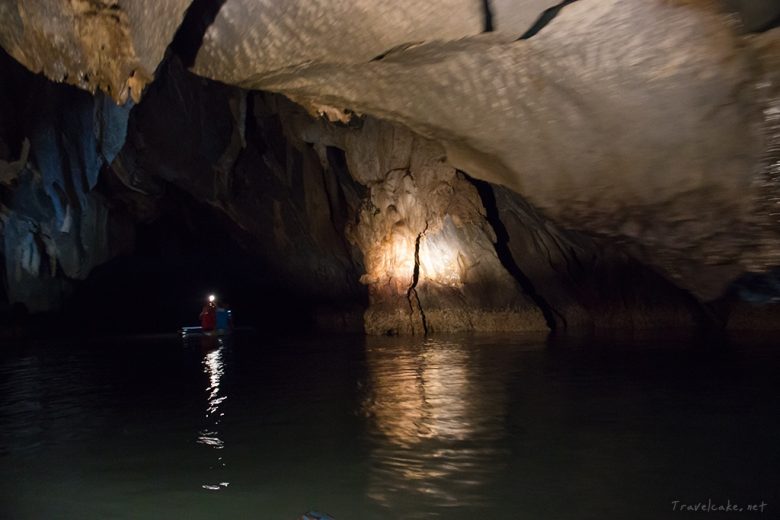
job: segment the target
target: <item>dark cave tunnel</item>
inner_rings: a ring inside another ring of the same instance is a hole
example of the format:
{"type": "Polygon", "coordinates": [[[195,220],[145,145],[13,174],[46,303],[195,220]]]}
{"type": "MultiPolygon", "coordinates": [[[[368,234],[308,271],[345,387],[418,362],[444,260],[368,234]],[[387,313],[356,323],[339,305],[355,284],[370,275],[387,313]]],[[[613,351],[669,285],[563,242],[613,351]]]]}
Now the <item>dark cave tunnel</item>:
{"type": "Polygon", "coordinates": [[[257,328],[277,332],[303,332],[312,330],[315,324],[314,315],[318,302],[288,286],[262,258],[236,239],[234,226],[215,210],[198,203],[190,196],[172,187],[168,187],[162,212],[154,221],[135,225],[134,251],[96,267],[84,281],[77,284],[73,294],[65,300],[62,313],[63,327],[71,332],[87,334],[169,333],[183,326],[199,325],[198,315],[209,293],[217,295],[219,302],[232,306],[236,326],[257,328]]]}
{"type": "MultiPolygon", "coordinates": [[[[10,184],[0,184],[3,204],[20,212],[22,224],[31,227],[42,265],[52,261],[41,236],[68,252],[89,269],[87,276],[70,277],[59,261],[54,276],[41,267],[36,279],[21,283],[49,300],[48,308],[28,310],[23,298],[9,293],[8,260],[0,289],[0,324],[7,329],[22,327],[27,335],[39,336],[171,333],[183,326],[198,325],[198,315],[207,295],[213,293],[233,308],[235,326],[278,332],[306,332],[318,328],[361,332],[360,317],[368,302],[351,259],[339,259],[348,266],[334,275],[331,248],[343,257],[345,244],[336,226],[344,226],[348,213],[341,183],[360,191],[346,170],[343,150],[328,149],[329,171],[321,171],[309,145],[291,147],[275,114],[254,115],[254,98],[247,99],[249,113],[243,130],[247,142],[237,154],[229,185],[216,187],[211,179],[213,164],[229,143],[232,128],[225,86],[203,83],[177,67],[152,89],[144,104],[130,111],[124,161],[137,169],[128,175],[119,158],[113,167],[101,166],[94,188],[87,199],[79,191],[90,182],[82,170],[90,162],[90,146],[103,150],[81,112],[96,119],[94,133],[109,141],[114,136],[110,121],[101,127],[98,101],[93,111],[90,96],[72,87],[58,87],[39,76],[32,75],[1,51],[0,64],[7,78],[0,96],[0,158],[10,162],[22,156],[23,140],[32,136],[31,164],[44,172],[25,170],[10,184]],[[75,227],[89,220],[93,208],[105,208],[108,214],[104,227],[63,234],[56,232],[56,204],[76,208],[75,227]],[[315,182],[313,191],[328,204],[319,203],[318,215],[306,216],[305,176],[321,177],[333,173],[328,187],[315,182]],[[238,223],[213,203],[219,197],[239,202],[242,221],[238,223]],[[279,225],[287,226],[288,255],[271,245],[279,225]],[[90,250],[108,248],[108,256],[89,267],[90,250]],[[324,222],[325,249],[319,259],[317,229],[324,222]],[[53,132],[59,139],[42,145],[34,136],[53,132]],[[287,223],[273,222],[275,209],[287,223]],[[325,263],[325,282],[316,271],[325,263]],[[166,179],[169,171],[174,171],[174,183],[166,179]],[[49,184],[55,195],[43,193],[49,184]]],[[[15,245],[10,238],[0,244],[0,253],[15,245]]]]}

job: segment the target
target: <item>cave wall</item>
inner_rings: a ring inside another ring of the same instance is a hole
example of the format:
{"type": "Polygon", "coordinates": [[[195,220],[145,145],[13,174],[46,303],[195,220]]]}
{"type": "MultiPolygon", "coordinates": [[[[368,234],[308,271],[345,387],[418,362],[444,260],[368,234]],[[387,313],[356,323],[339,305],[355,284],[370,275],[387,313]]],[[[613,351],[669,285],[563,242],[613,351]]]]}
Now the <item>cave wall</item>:
{"type": "Polygon", "coordinates": [[[345,169],[366,191],[359,207],[346,228],[346,236],[363,252],[365,273],[360,280],[368,286],[370,304],[365,316],[365,329],[372,333],[410,333],[470,330],[582,330],[620,328],[641,329],[660,327],[692,328],[710,319],[694,297],[624,251],[597,237],[564,229],[542,215],[537,209],[509,189],[478,180],[448,164],[443,146],[400,125],[370,117],[335,111],[315,117],[296,104],[277,97],[285,132],[313,144],[322,157],[332,157],[332,149],[343,151],[345,169]]]}
{"type": "MultiPolygon", "coordinates": [[[[279,95],[247,91],[201,79],[186,71],[175,56],[138,106],[120,108],[67,87],[59,87],[39,78],[26,78],[46,91],[46,106],[8,103],[63,115],[50,119],[26,112],[16,116],[26,131],[16,134],[18,154],[28,154],[15,162],[22,172],[6,184],[9,206],[4,214],[4,254],[10,301],[23,301],[33,312],[60,307],[75,280],[84,279],[96,266],[132,249],[132,224],[153,224],[166,212],[188,212],[175,209],[178,191],[213,213],[211,219],[235,241],[263,275],[305,302],[314,309],[322,326],[333,329],[361,329],[374,334],[416,334],[458,331],[534,330],[612,327],[691,326],[697,310],[686,294],[620,251],[604,248],[595,238],[558,228],[513,191],[474,179],[448,164],[443,146],[400,125],[365,116],[334,112],[331,119],[312,113],[279,95]]],[[[11,95],[43,94],[26,84],[11,95]]],[[[257,273],[247,273],[247,279],[258,280],[257,273]]]]}
{"type": "Polygon", "coordinates": [[[404,127],[374,118],[336,111],[321,117],[278,95],[250,92],[201,80],[185,71],[175,59],[164,77],[152,87],[130,120],[127,143],[113,165],[111,172],[155,198],[165,191],[160,181],[173,184],[215,208],[241,232],[237,235],[291,290],[323,302],[327,318],[344,322],[344,310],[367,307],[361,324],[368,333],[424,333],[472,330],[525,330],[611,328],[690,327],[697,323],[701,311],[695,299],[625,253],[589,236],[559,228],[511,190],[475,180],[448,164],[443,146],[404,127]],[[488,216],[490,203],[480,186],[493,193],[496,215],[488,216]]]}
{"type": "Polygon", "coordinates": [[[257,298],[268,308],[287,305],[298,297],[302,315],[314,309],[328,328],[362,329],[361,315],[366,293],[358,281],[362,257],[346,240],[342,231],[349,201],[357,204],[350,176],[337,177],[334,171],[320,160],[312,145],[285,137],[271,98],[206,81],[185,71],[176,57],[169,59],[159,81],[149,90],[142,105],[117,105],[100,93],[94,96],[74,88],[61,86],[29,73],[4,54],[3,75],[13,80],[3,83],[0,123],[2,245],[4,301],[22,303],[32,312],[62,310],[79,281],[88,277],[98,265],[134,250],[134,226],[154,223],[167,213],[178,212],[185,222],[190,211],[203,214],[202,206],[210,210],[211,220],[255,262],[246,272],[246,280],[269,292],[258,290],[257,298]],[[186,194],[188,202],[182,203],[178,191],[186,194]]]}
{"type": "Polygon", "coordinates": [[[294,2],[282,10],[272,2],[227,1],[212,5],[182,3],[77,2],[70,6],[41,2],[9,2],[0,6],[0,44],[28,68],[95,93],[91,95],[31,75],[3,53],[0,99],[0,206],[5,297],[38,311],[57,308],[77,283],[106,261],[133,249],[133,226],[157,222],[174,199],[205,208],[266,278],[318,311],[322,324],[377,333],[604,328],[688,327],[705,322],[749,323],[759,318],[734,319],[728,305],[701,303],[719,298],[740,300],[740,291],[724,292],[733,279],[768,272],[778,265],[778,119],[780,40],[771,3],[724,2],[742,16],[742,25],[716,1],[581,0],[557,5],[544,1],[403,3],[380,7],[366,0],[362,10],[347,10],[337,2],[294,2]],[[101,49],[94,36],[102,34],[109,47],[101,49]],[[43,38],[58,32],[59,46],[43,38]]]}
{"type": "Polygon", "coordinates": [[[640,262],[625,250],[603,239],[563,228],[546,218],[533,206],[506,188],[494,185],[495,215],[498,225],[504,228],[504,239],[512,260],[549,307],[558,326],[569,329],[635,329],[672,328],[687,329],[707,322],[706,310],[691,294],[672,283],[655,269],[640,262]]]}
{"type": "Polygon", "coordinates": [[[311,145],[285,135],[274,107],[275,98],[203,80],[184,70],[177,59],[171,59],[164,76],[150,88],[143,102],[131,113],[126,144],[112,165],[109,175],[120,181],[113,186],[139,221],[153,220],[165,198],[166,186],[173,186],[213,209],[215,217],[226,223],[227,230],[257,262],[267,283],[285,287],[303,303],[321,304],[322,310],[340,308],[343,320],[358,312],[365,298],[364,290],[358,282],[361,259],[346,242],[338,223],[348,211],[351,178],[337,179],[327,164],[323,164],[311,145]]]}
{"type": "Polygon", "coordinates": [[[368,191],[346,232],[348,237],[362,252],[365,259],[365,271],[360,280],[369,287],[370,306],[365,317],[367,331],[374,333],[418,333],[466,330],[546,330],[546,323],[539,309],[501,264],[494,247],[495,236],[486,219],[478,193],[461,172],[446,163],[443,149],[436,143],[422,138],[407,129],[367,118],[360,129],[326,129],[333,143],[344,147],[349,171],[368,191]]]}
{"type": "Polygon", "coordinates": [[[126,221],[112,218],[107,201],[94,190],[101,168],[112,161],[122,144],[130,106],[118,107],[102,94],[94,96],[72,87],[63,87],[32,75],[4,54],[0,58],[3,71],[1,121],[2,129],[0,166],[3,172],[0,217],[2,225],[5,283],[9,302],[22,301],[32,312],[59,308],[73,281],[84,279],[93,268],[132,245],[132,229],[126,221]]]}

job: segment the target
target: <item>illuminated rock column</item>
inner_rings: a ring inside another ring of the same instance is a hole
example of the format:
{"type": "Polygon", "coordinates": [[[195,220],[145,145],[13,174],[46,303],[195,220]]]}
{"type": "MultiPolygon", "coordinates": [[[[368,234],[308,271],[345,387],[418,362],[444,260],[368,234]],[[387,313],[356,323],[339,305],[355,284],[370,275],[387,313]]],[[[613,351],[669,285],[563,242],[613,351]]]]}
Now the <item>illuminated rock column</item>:
{"type": "Polygon", "coordinates": [[[366,272],[360,280],[368,286],[370,305],[365,314],[365,329],[370,334],[418,334],[474,330],[546,330],[546,325],[542,314],[500,262],[494,246],[495,235],[485,216],[485,211],[478,193],[466,176],[445,163],[441,149],[434,143],[415,137],[407,142],[411,150],[408,167],[388,170],[382,179],[368,182],[369,194],[359,210],[355,225],[348,229],[348,236],[363,252],[366,272]]]}

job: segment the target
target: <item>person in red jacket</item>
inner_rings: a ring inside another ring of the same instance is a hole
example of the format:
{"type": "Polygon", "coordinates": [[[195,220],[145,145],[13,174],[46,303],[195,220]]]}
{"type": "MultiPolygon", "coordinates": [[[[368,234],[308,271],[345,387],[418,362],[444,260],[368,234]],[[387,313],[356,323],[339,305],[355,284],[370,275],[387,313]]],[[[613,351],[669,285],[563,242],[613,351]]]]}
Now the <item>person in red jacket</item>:
{"type": "Polygon", "coordinates": [[[205,332],[214,330],[216,323],[216,307],[214,295],[210,295],[208,301],[204,306],[199,316],[202,330],[205,332]]]}

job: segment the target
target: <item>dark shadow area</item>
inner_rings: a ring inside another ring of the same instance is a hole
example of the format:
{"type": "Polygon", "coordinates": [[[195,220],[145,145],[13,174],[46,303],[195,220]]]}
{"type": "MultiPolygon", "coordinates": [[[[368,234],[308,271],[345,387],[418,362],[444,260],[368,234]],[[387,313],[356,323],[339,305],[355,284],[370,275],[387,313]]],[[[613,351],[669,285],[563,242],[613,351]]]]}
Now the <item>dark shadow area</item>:
{"type": "Polygon", "coordinates": [[[722,326],[741,339],[759,340],[764,338],[777,336],[776,325],[780,316],[780,268],[777,267],[765,273],[746,273],[732,283],[722,297],[705,305],[706,309],[719,320],[722,326]]]}
{"type": "Polygon", "coordinates": [[[763,26],[759,29],[759,32],[763,32],[771,30],[780,27],[780,14],[778,14],[775,18],[768,22],[763,26]]]}
{"type": "Polygon", "coordinates": [[[780,26],[780,3],[776,0],[721,0],[724,7],[727,12],[736,13],[741,21],[743,31],[749,33],[758,33],[767,31],[780,26]]]}
{"type": "MultiPolygon", "coordinates": [[[[33,75],[0,47],[0,71],[2,71],[2,81],[0,81],[0,160],[9,161],[15,161],[20,157],[24,135],[23,117],[34,96],[34,88],[30,88],[30,83],[40,84],[44,81],[39,77],[33,75]]],[[[5,187],[0,183],[0,190],[5,187]]]]}
{"type": "Polygon", "coordinates": [[[775,303],[780,303],[780,268],[776,268],[766,273],[748,273],[742,276],[733,283],[730,291],[741,300],[750,303],[758,304],[775,303]]]}
{"type": "Polygon", "coordinates": [[[483,29],[484,32],[492,32],[494,29],[493,18],[491,4],[491,0],[482,0],[484,26],[483,29]]]}
{"type": "Polygon", "coordinates": [[[235,326],[249,326],[264,330],[301,332],[313,329],[317,303],[289,289],[260,256],[245,246],[239,233],[230,222],[215,209],[198,204],[187,195],[170,187],[161,214],[153,223],[137,225],[134,253],[110,261],[94,270],[86,280],[78,284],[74,293],[66,302],[60,325],[68,333],[88,336],[108,334],[145,333],[175,333],[181,326],[198,326],[198,315],[208,295],[214,293],[222,304],[227,304],[233,309],[235,326]]]}
{"type": "Polygon", "coordinates": [[[566,328],[565,319],[559,315],[555,311],[536,290],[532,282],[522,271],[514,259],[508,245],[509,235],[499,216],[495,195],[492,186],[487,182],[473,178],[464,173],[464,175],[476,189],[486,210],[486,218],[496,235],[495,249],[500,262],[537,306],[544,316],[547,325],[551,331],[555,331],[557,326],[556,315],[563,321],[563,327],[566,328]]]}
{"type": "Polygon", "coordinates": [[[191,67],[194,63],[198,52],[202,45],[204,36],[209,26],[213,23],[226,0],[193,0],[171,44],[171,50],[179,57],[186,68],[191,67]]]}

